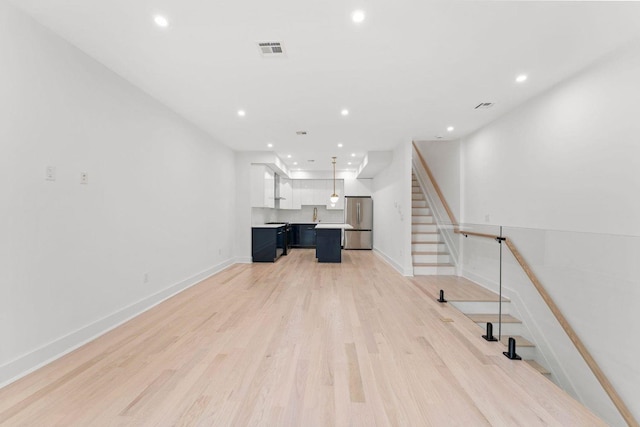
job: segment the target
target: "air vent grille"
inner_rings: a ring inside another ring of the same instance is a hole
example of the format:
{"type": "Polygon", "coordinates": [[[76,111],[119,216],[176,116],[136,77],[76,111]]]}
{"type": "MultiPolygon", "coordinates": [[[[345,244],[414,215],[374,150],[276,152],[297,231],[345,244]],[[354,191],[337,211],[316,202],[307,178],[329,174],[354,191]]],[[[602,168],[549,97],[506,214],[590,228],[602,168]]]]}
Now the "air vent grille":
{"type": "Polygon", "coordinates": [[[494,106],[494,103],[490,102],[484,102],[479,104],[473,109],[486,109],[490,108],[494,106]]]}
{"type": "Polygon", "coordinates": [[[258,42],[258,45],[261,55],[265,57],[282,56],[284,55],[284,48],[281,42],[258,42]]]}

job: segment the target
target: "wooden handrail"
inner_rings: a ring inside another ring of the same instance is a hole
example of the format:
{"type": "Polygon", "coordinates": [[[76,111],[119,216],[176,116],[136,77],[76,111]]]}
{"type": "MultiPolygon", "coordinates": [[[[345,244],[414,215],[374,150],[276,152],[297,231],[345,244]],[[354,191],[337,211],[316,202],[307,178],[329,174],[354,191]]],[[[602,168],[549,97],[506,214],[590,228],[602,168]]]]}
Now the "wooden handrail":
{"type": "MultiPolygon", "coordinates": [[[[504,238],[505,243],[516,259],[520,266],[541,296],[595,376],[627,424],[631,427],[640,427],[640,425],[635,419],[633,415],[606,376],[574,330],[518,250],[510,239],[504,238]]],[[[462,230],[457,227],[458,224],[425,160],[422,156],[415,142],[412,142],[420,161],[445,209],[450,220],[455,225],[454,232],[458,234],[476,236],[486,238],[496,239],[501,236],[462,230]]]]}
{"type": "Polygon", "coordinates": [[[436,181],[427,164],[425,160],[421,154],[414,140],[412,143],[415,150],[420,160],[421,164],[423,168],[427,174],[439,198],[443,205],[452,224],[457,225],[458,223],[445,198],[436,181]]]}
{"type": "Polygon", "coordinates": [[[562,327],[600,383],[603,388],[622,416],[629,426],[634,427],[638,427],[639,425],[626,405],[581,340],[532,270],[510,239],[505,240],[508,247],[529,279],[533,284],[562,327]]]}

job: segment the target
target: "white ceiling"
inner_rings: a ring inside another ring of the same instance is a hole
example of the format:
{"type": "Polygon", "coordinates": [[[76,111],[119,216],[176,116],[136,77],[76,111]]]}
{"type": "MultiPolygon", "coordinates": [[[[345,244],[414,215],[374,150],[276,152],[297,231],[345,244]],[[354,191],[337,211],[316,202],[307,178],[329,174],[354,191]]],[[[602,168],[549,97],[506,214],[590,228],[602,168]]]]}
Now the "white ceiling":
{"type": "Polygon", "coordinates": [[[389,150],[402,141],[414,139],[459,138],[474,131],[607,54],[640,37],[640,2],[494,2],[354,0],[275,0],[271,1],[205,0],[15,0],[16,5],[84,51],[208,132],[213,138],[237,150],[268,150],[267,143],[274,143],[274,149],[292,169],[331,169],[331,156],[338,155],[338,168],[345,169],[353,151],[359,163],[368,150],[389,150]],[[282,40],[288,53],[285,58],[262,58],[255,42],[282,40]],[[358,7],[366,12],[366,20],[358,26],[351,21],[350,13],[358,7]],[[157,12],[167,16],[171,26],[160,30],[152,20],[157,12]],[[496,102],[491,110],[473,110],[482,101],[496,102]],[[524,85],[513,82],[520,72],[530,76],[524,85]],[[342,118],[340,110],[347,107],[351,115],[342,118]],[[246,109],[246,118],[237,117],[238,109],[246,109]],[[296,136],[296,130],[308,130],[308,136],[296,136]],[[445,131],[448,125],[456,126],[454,133],[445,131]]]}

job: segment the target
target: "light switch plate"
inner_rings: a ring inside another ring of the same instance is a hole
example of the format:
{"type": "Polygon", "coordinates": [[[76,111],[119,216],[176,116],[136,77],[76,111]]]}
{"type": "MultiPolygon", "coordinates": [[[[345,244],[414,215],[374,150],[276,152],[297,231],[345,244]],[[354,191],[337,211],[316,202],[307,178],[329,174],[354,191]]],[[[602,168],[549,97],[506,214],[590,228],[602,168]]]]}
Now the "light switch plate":
{"type": "Polygon", "coordinates": [[[56,179],[56,168],[53,166],[47,166],[46,169],[45,175],[45,179],[48,181],[55,181],[56,179]]]}
{"type": "Polygon", "coordinates": [[[86,172],[81,172],[80,175],[80,184],[86,185],[87,183],[88,185],[88,173],[86,172]]]}

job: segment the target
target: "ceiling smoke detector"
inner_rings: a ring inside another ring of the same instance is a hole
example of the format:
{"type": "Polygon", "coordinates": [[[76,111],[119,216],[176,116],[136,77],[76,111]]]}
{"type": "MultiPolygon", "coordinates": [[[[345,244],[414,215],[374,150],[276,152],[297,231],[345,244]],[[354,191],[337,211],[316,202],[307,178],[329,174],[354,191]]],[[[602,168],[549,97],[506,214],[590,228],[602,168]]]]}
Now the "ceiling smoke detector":
{"type": "Polygon", "coordinates": [[[473,109],[487,109],[492,107],[493,105],[494,107],[494,103],[490,102],[484,102],[479,104],[473,109]]]}
{"type": "Polygon", "coordinates": [[[277,57],[285,55],[284,48],[281,42],[258,42],[257,44],[261,54],[264,57],[277,57]]]}

